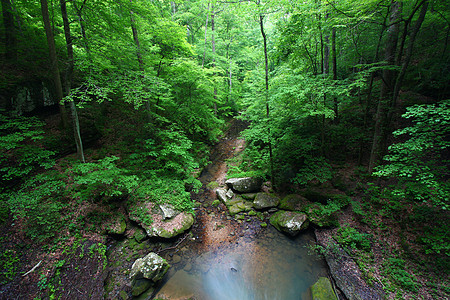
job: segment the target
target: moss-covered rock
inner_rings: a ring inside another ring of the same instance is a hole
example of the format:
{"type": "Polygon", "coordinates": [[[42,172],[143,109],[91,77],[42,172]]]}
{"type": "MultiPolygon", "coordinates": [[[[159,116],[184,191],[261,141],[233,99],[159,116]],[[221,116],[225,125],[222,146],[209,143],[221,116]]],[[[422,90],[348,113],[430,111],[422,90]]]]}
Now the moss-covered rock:
{"type": "Polygon", "coordinates": [[[247,194],[242,194],[241,197],[246,200],[249,201],[253,201],[255,198],[257,194],[255,193],[245,193],[247,194]]]}
{"type": "Polygon", "coordinates": [[[289,235],[293,236],[297,235],[300,231],[304,230],[308,227],[309,223],[307,216],[304,213],[287,211],[277,211],[270,219],[270,223],[278,230],[282,232],[288,233],[289,235]]]}
{"type": "Polygon", "coordinates": [[[220,205],[220,200],[215,200],[212,202],[212,206],[217,207],[220,205]]]}
{"type": "Polygon", "coordinates": [[[169,270],[170,266],[166,260],[155,253],[151,252],[143,258],[139,258],[133,263],[130,274],[130,277],[134,283],[135,282],[140,279],[144,278],[153,281],[151,282],[156,282],[162,279],[165,274],[169,270]]]}
{"type": "Polygon", "coordinates": [[[304,197],[300,195],[296,194],[290,194],[280,200],[279,209],[283,210],[296,211],[303,211],[307,205],[311,203],[309,200],[304,197]]]}
{"type": "Polygon", "coordinates": [[[334,292],[332,285],[329,279],[325,277],[320,277],[319,279],[311,288],[312,299],[315,300],[339,300],[334,292]]]}
{"type": "Polygon", "coordinates": [[[138,279],[133,283],[132,288],[132,294],[135,298],[136,297],[142,294],[146,291],[151,287],[152,287],[153,283],[151,280],[143,278],[139,279],[138,279]]]}
{"type": "Polygon", "coordinates": [[[279,205],[280,201],[279,197],[274,194],[262,193],[258,193],[256,196],[254,202],[253,200],[253,205],[255,209],[261,210],[276,207],[279,205]]]}

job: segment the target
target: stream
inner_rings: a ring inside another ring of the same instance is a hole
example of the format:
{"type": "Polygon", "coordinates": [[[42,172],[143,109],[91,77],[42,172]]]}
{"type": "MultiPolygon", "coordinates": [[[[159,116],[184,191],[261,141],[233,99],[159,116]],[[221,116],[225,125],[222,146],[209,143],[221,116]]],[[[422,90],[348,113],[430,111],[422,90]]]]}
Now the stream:
{"type": "MultiPolygon", "coordinates": [[[[229,215],[224,205],[216,207],[210,205],[215,198],[215,188],[206,188],[210,182],[216,182],[220,186],[224,186],[227,170],[227,160],[240,154],[245,146],[245,142],[238,134],[246,127],[243,122],[235,120],[228,131],[227,135],[211,152],[211,164],[204,170],[199,178],[203,185],[202,190],[193,198],[202,204],[197,211],[197,220],[192,230],[193,236],[185,246],[166,256],[170,263],[174,265],[166,276],[156,294],[155,299],[240,300],[311,299],[309,287],[315,283],[320,276],[327,276],[326,263],[310,250],[307,245],[315,244],[314,235],[309,230],[295,238],[291,238],[279,232],[270,225],[265,229],[260,226],[262,220],[246,215],[244,220],[237,220],[229,215]]],[[[265,213],[265,220],[268,224],[269,213],[265,213]]]]}

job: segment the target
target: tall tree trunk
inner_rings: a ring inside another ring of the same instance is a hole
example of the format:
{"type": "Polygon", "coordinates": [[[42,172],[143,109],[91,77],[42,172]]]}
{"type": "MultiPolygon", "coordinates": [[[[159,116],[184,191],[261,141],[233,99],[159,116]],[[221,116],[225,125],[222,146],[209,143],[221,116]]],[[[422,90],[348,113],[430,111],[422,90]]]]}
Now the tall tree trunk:
{"type": "Polygon", "coordinates": [[[14,24],[14,18],[12,6],[10,0],[1,0],[2,9],[3,17],[3,23],[5,31],[5,35],[4,40],[6,52],[4,57],[9,60],[17,60],[17,45],[16,32],[14,24]]]}
{"type": "MultiPolygon", "coordinates": [[[[136,54],[139,66],[139,70],[141,71],[141,78],[145,77],[144,76],[143,74],[144,72],[144,63],[141,51],[141,49],[138,32],[137,30],[136,23],[133,16],[134,14],[133,10],[130,10],[130,18],[133,37],[136,47],[136,54]]],[[[145,100],[144,103],[147,116],[148,122],[152,121],[151,113],[150,100],[145,100]]],[[[132,0],[130,0],[130,3],[132,3],[132,0]]]]}
{"type": "MultiPolygon", "coordinates": [[[[324,78],[328,78],[329,70],[329,59],[330,55],[329,42],[329,36],[328,34],[324,36],[323,43],[323,72],[324,78]]],[[[325,155],[325,116],[323,113],[321,123],[321,153],[324,157],[325,155]]],[[[326,107],[327,97],[326,93],[323,96],[323,104],[324,108],[326,107]]],[[[328,13],[326,13],[324,19],[326,24],[328,17],[328,13]]]]}
{"type": "Polygon", "coordinates": [[[266,112],[266,116],[269,120],[267,129],[268,131],[268,143],[269,149],[270,169],[270,173],[272,184],[275,187],[274,174],[274,168],[273,159],[271,135],[270,126],[270,120],[269,97],[269,88],[268,65],[267,42],[267,38],[264,29],[264,16],[260,13],[260,28],[263,39],[264,50],[265,66],[265,92],[266,112]]]}
{"type": "Polygon", "coordinates": [[[89,61],[90,59],[90,51],[89,44],[87,38],[85,27],[85,22],[82,15],[82,11],[87,0],[84,0],[81,6],[79,8],[76,4],[76,0],[72,2],[77,14],[78,19],[80,26],[80,30],[82,38],[83,36],[83,41],[84,47],[88,55],[89,61]]]}
{"type": "Polygon", "coordinates": [[[204,47],[202,63],[202,69],[204,66],[206,54],[207,44],[207,29],[209,14],[209,9],[210,3],[208,2],[207,12],[206,17],[205,27],[204,42],[204,47]]]}
{"type": "MultiPolygon", "coordinates": [[[[333,80],[336,81],[337,79],[337,62],[336,43],[336,28],[332,27],[332,62],[333,76],[333,80]]],[[[333,99],[335,118],[335,123],[339,123],[338,106],[338,100],[336,96],[334,96],[333,99]]]]}
{"type": "Polygon", "coordinates": [[[63,98],[63,94],[61,81],[60,77],[57,57],[56,52],[55,44],[53,36],[49,17],[47,0],[40,0],[41,4],[41,8],[45,30],[46,31],[47,41],[49,49],[49,54],[52,72],[53,74],[53,80],[55,85],[56,97],[57,102],[58,100],[62,124],[64,129],[68,128],[68,122],[67,113],[64,104],[61,102],[63,98]]]}
{"type": "MultiPolygon", "coordinates": [[[[73,52],[72,39],[70,31],[70,26],[67,14],[66,0],[60,0],[60,4],[63,22],[65,35],[67,52],[68,58],[68,65],[66,70],[65,83],[65,89],[66,95],[69,95],[70,93],[72,83],[74,66],[74,57],[73,52]]],[[[72,124],[77,152],[77,155],[80,161],[84,163],[85,161],[83,145],[81,137],[79,120],[75,103],[73,99],[69,103],[71,112],[72,120],[72,124]]]]}
{"type": "MultiPolygon", "coordinates": [[[[382,73],[382,83],[375,121],[374,133],[368,169],[369,173],[372,173],[373,169],[378,162],[380,158],[381,147],[385,122],[386,124],[386,113],[388,101],[392,94],[394,86],[394,71],[385,69],[382,73]]],[[[395,58],[397,47],[399,31],[399,20],[401,16],[401,7],[399,2],[395,1],[391,1],[391,10],[389,24],[391,24],[388,29],[388,35],[385,50],[385,56],[384,58],[387,63],[387,66],[391,66],[395,64],[395,58]]]]}

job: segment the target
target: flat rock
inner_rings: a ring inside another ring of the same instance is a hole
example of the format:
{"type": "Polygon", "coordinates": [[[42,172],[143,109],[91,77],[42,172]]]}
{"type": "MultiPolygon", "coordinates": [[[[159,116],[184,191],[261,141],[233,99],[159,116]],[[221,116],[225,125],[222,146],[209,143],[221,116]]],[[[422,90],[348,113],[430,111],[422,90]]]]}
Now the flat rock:
{"type": "Polygon", "coordinates": [[[278,206],[280,201],[278,196],[274,195],[275,194],[262,193],[258,193],[255,198],[255,199],[253,203],[254,208],[259,210],[272,208],[278,206]]]}
{"type": "Polygon", "coordinates": [[[308,204],[310,204],[310,202],[304,197],[300,195],[296,194],[290,194],[280,200],[279,208],[282,210],[297,211],[303,211],[308,204]]]}
{"type": "Polygon", "coordinates": [[[332,285],[329,279],[325,277],[320,277],[319,279],[311,288],[312,299],[315,300],[339,300],[334,292],[332,285]]]}
{"type": "Polygon", "coordinates": [[[250,177],[246,177],[244,178],[232,178],[227,180],[226,183],[234,192],[241,193],[249,193],[256,192],[260,191],[262,182],[262,180],[258,178],[250,177]]]}
{"type": "Polygon", "coordinates": [[[307,216],[304,213],[287,211],[279,211],[270,217],[270,222],[277,230],[288,233],[289,235],[294,236],[301,232],[300,231],[304,230],[308,227],[309,223],[307,216]]]}
{"type": "Polygon", "coordinates": [[[151,252],[146,256],[138,259],[133,263],[130,274],[130,278],[135,282],[140,279],[144,278],[150,280],[154,282],[161,280],[168,270],[169,270],[170,266],[167,261],[155,253],[151,252]]]}
{"type": "Polygon", "coordinates": [[[315,232],[317,243],[319,245],[326,248],[333,245],[334,251],[331,251],[324,256],[326,260],[333,278],[336,284],[349,300],[367,300],[365,299],[378,300],[385,299],[385,296],[381,286],[374,281],[373,286],[369,286],[363,279],[363,275],[354,260],[348,256],[344,249],[334,242],[332,238],[331,230],[321,229],[320,230],[316,229],[315,232]]]}

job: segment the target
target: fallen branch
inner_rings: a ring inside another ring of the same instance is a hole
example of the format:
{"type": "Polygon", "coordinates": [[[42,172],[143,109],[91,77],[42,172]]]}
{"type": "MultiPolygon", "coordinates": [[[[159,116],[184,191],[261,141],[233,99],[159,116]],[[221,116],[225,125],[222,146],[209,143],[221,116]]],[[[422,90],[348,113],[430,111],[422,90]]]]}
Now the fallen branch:
{"type": "Polygon", "coordinates": [[[42,262],[42,260],[31,269],[29,271],[22,275],[22,277],[24,277],[32,272],[38,267],[39,267],[42,262]]]}
{"type": "Polygon", "coordinates": [[[187,232],[182,239],[174,246],[163,249],[157,252],[157,254],[159,254],[164,251],[174,249],[176,248],[187,238],[188,234],[187,232]]]}

